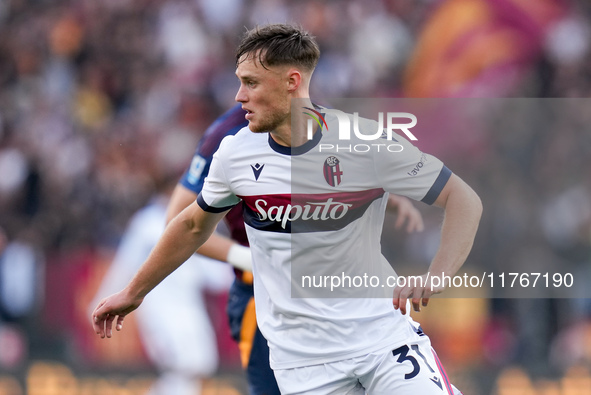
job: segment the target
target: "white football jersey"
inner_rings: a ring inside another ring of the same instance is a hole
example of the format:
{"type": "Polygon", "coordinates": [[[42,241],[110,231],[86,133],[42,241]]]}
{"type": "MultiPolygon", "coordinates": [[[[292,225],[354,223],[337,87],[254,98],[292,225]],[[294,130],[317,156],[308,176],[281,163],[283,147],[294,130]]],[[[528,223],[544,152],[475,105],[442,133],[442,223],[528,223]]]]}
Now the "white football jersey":
{"type": "MultiPolygon", "coordinates": [[[[352,133],[351,140],[339,140],[337,116],[326,115],[326,129],[317,131],[305,145],[294,148],[280,146],[266,133],[253,133],[246,127],[234,136],[226,137],[214,157],[209,174],[197,202],[205,211],[222,212],[244,200],[244,219],[252,253],[257,321],[261,331],[269,343],[272,369],[284,369],[330,362],[354,357],[404,344],[414,330],[409,319],[392,307],[392,289],[384,286],[387,275],[396,275],[381,253],[380,241],[386,203],[389,192],[432,204],[452,173],[435,157],[423,153],[399,135],[394,135],[394,140],[379,139],[372,142],[359,139],[352,133]],[[375,275],[381,281],[368,284],[367,278],[375,275]],[[338,277],[341,287],[331,287],[338,277]]],[[[360,130],[377,130],[377,122],[360,119],[360,130]]]]}

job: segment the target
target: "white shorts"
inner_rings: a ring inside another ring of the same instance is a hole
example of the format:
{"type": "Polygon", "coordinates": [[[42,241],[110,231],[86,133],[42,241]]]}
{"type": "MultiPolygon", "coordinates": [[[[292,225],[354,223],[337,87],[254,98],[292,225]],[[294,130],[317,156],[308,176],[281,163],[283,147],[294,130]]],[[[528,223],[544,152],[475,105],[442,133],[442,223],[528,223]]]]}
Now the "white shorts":
{"type": "Polygon", "coordinates": [[[308,394],[313,395],[418,395],[462,395],[450,382],[426,335],[422,334],[416,336],[415,340],[395,349],[330,363],[290,369],[281,369],[274,372],[282,395],[308,394]]]}

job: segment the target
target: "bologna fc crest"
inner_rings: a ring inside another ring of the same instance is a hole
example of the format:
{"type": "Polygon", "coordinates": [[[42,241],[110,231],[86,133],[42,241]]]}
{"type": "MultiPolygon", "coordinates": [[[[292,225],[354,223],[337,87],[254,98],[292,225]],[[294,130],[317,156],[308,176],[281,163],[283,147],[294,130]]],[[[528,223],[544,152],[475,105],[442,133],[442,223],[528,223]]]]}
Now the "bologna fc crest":
{"type": "Polygon", "coordinates": [[[339,185],[341,182],[343,173],[340,168],[340,162],[338,158],[334,156],[330,156],[325,160],[323,169],[324,177],[328,184],[334,187],[339,185]]]}

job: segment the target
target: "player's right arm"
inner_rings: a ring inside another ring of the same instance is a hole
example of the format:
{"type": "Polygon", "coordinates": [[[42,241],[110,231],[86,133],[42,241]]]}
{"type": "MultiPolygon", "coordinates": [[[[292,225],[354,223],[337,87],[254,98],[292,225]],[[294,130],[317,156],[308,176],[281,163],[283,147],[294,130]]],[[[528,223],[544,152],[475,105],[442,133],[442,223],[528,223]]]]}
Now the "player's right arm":
{"type": "Polygon", "coordinates": [[[167,208],[166,219],[167,224],[171,222],[174,217],[175,217],[187,207],[191,204],[196,201],[197,196],[197,192],[189,189],[179,182],[175,187],[170,198],[167,208]]]}
{"type": "MultiPolygon", "coordinates": [[[[184,262],[208,239],[215,229],[217,224],[227,212],[215,213],[207,212],[200,208],[197,203],[193,202],[169,223],[164,233],[146,260],[126,287],[121,291],[102,300],[95,309],[93,313],[93,325],[95,332],[103,338],[112,336],[112,324],[116,319],[116,329],[121,330],[124,317],[137,308],[150,291],[184,262]]],[[[153,317],[158,320],[163,317],[153,317]]]]}
{"type": "MultiPolygon", "coordinates": [[[[252,271],[251,255],[248,247],[243,246],[229,238],[214,232],[211,236],[197,251],[197,253],[210,258],[229,263],[236,268],[242,270],[252,271]]],[[[167,224],[190,204],[196,201],[197,193],[180,183],[176,185],[171,197],[167,209],[167,224]]]]}

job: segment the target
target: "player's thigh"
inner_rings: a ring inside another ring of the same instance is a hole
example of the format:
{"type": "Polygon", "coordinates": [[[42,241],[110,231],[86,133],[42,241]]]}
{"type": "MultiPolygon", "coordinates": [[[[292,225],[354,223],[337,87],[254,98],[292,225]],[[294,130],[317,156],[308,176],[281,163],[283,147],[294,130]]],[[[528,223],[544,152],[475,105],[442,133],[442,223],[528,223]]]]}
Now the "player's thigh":
{"type": "Polygon", "coordinates": [[[357,380],[346,374],[339,367],[339,362],[288,369],[283,369],[275,370],[275,375],[282,395],[365,395],[365,390],[357,380]]]}
{"type": "Polygon", "coordinates": [[[390,395],[394,393],[398,395],[413,395],[417,394],[426,395],[462,395],[451,385],[441,364],[431,347],[428,337],[422,336],[415,342],[411,342],[386,353],[373,372],[363,377],[360,382],[366,387],[368,395],[390,395]]]}

